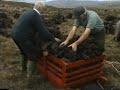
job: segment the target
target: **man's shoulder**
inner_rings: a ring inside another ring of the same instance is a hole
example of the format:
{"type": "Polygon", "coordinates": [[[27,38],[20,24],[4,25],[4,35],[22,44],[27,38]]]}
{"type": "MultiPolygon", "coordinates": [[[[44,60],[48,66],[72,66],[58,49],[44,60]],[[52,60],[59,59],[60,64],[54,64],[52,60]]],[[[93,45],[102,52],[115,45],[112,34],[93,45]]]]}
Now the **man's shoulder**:
{"type": "Polygon", "coordinates": [[[36,18],[40,18],[40,16],[36,11],[32,9],[33,10],[30,10],[26,11],[27,16],[26,14],[26,16],[36,18]]]}
{"type": "Polygon", "coordinates": [[[88,10],[88,14],[91,15],[96,15],[98,14],[94,11],[90,10],[88,10]]]}
{"type": "Polygon", "coordinates": [[[21,15],[24,16],[29,15],[35,12],[32,10],[27,10],[21,15]]]}
{"type": "Polygon", "coordinates": [[[31,10],[27,10],[26,13],[36,13],[32,8],[31,10]]]}
{"type": "Polygon", "coordinates": [[[91,19],[95,18],[93,19],[99,18],[99,15],[94,11],[88,11],[88,18],[93,18],[91,19]]]}

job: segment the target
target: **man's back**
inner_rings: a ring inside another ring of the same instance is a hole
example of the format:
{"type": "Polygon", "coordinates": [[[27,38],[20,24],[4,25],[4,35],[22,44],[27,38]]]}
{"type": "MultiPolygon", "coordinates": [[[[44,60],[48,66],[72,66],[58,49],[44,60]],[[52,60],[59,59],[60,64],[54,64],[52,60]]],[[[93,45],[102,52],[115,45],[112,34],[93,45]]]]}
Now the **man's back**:
{"type": "Polygon", "coordinates": [[[92,29],[98,29],[96,30],[101,31],[104,27],[103,21],[102,20],[99,15],[95,12],[93,11],[89,11],[88,9],[88,15],[87,20],[88,18],[87,27],[88,27],[92,29]]]}
{"type": "Polygon", "coordinates": [[[19,18],[14,26],[12,30],[12,36],[19,40],[23,39],[21,40],[29,39],[34,37],[36,33],[36,31],[33,24],[34,23],[36,22],[33,20],[37,20],[34,18],[37,18],[39,16],[40,17],[38,13],[37,15],[37,12],[33,10],[29,10],[29,11],[24,12],[19,18]]]}

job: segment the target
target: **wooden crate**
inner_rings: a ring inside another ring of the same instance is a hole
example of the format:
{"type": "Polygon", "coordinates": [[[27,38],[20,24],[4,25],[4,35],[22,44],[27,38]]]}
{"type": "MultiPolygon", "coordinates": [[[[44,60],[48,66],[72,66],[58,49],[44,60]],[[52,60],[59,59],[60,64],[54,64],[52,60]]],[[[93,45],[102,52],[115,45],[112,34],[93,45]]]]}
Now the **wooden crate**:
{"type": "Polygon", "coordinates": [[[102,73],[102,71],[104,64],[104,60],[105,56],[104,55],[93,57],[95,58],[90,58],[87,60],[80,60],[75,62],[67,63],[63,60],[56,57],[52,55],[48,55],[47,57],[42,57],[37,64],[37,66],[38,70],[42,73],[56,86],[60,88],[64,88],[71,87],[82,84],[96,80],[100,78],[102,73]]]}

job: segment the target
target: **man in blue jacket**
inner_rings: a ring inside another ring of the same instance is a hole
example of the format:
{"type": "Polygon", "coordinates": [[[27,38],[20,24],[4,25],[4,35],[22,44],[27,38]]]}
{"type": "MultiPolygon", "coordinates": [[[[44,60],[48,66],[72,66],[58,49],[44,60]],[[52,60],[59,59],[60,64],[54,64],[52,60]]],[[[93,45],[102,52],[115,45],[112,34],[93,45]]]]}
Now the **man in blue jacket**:
{"type": "Polygon", "coordinates": [[[58,41],[60,40],[56,38],[48,32],[43,24],[42,18],[41,17],[41,13],[42,13],[44,9],[45,11],[45,6],[44,4],[40,2],[36,2],[33,9],[25,12],[21,15],[17,21],[12,29],[12,30],[11,34],[13,39],[20,50],[21,52],[22,58],[20,62],[21,66],[21,70],[22,68],[23,72],[26,68],[26,62],[24,58],[26,57],[28,61],[27,66],[27,76],[30,77],[33,73],[35,69],[35,65],[41,53],[39,49],[37,47],[36,49],[36,44],[38,40],[36,40],[36,39],[37,34],[39,38],[37,38],[38,39],[45,42],[54,41],[58,41]]]}

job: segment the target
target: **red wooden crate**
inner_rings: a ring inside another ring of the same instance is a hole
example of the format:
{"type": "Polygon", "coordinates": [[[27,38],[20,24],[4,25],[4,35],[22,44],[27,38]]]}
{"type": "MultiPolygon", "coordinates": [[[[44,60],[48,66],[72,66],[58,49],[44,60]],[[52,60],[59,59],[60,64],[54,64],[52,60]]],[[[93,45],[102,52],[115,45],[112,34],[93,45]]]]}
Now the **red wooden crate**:
{"type": "Polygon", "coordinates": [[[47,57],[42,57],[37,64],[37,66],[38,70],[44,74],[55,86],[62,88],[71,87],[82,84],[93,81],[94,80],[96,80],[100,78],[101,76],[104,63],[104,59],[105,57],[104,55],[93,57],[95,58],[90,58],[87,60],[81,60],[74,62],[68,63],[63,60],[56,57],[52,55],[48,55],[47,57]]]}

